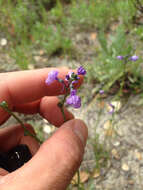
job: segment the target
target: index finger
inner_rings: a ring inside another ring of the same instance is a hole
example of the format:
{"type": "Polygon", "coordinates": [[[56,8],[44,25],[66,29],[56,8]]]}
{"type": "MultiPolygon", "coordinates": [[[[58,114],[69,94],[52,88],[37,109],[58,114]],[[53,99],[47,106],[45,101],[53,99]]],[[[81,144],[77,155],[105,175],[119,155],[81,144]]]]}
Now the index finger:
{"type": "MultiPolygon", "coordinates": [[[[45,68],[47,69],[42,69],[27,71],[22,71],[9,73],[5,79],[3,85],[0,85],[0,90],[3,96],[4,97],[0,97],[0,100],[10,101],[10,103],[15,104],[21,104],[31,102],[39,99],[44,96],[56,96],[62,94],[63,94],[62,89],[62,85],[58,81],[54,81],[51,85],[47,85],[46,86],[45,81],[48,76],[49,71],[54,70],[58,70],[59,72],[58,77],[62,79],[64,79],[66,74],[69,72],[69,69],[63,68],[64,69],[54,68],[45,68]]],[[[77,85],[78,86],[79,86],[82,80],[81,77],[77,85]]]]}
{"type": "MultiPolygon", "coordinates": [[[[65,68],[47,68],[43,69],[39,69],[35,70],[25,71],[12,72],[5,75],[0,76],[1,81],[0,82],[0,101],[1,103],[4,99],[12,109],[12,107],[17,104],[22,104],[32,102],[37,100],[45,96],[56,96],[62,94],[63,94],[62,89],[62,85],[58,81],[54,81],[51,85],[47,85],[46,86],[45,81],[48,76],[48,74],[51,70],[55,70],[59,71],[58,77],[62,79],[64,79],[66,75],[69,71],[69,69],[65,68]]],[[[0,108],[0,113],[1,117],[5,118],[5,113],[6,112],[1,109],[0,108]]],[[[77,88],[80,85],[83,79],[81,75],[81,77],[76,85],[77,88]]]]}

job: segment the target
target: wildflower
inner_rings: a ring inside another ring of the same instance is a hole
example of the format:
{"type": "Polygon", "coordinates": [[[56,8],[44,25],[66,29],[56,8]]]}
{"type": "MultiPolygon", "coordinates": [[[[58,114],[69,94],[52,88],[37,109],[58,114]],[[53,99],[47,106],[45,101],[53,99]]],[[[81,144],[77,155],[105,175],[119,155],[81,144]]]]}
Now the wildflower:
{"type": "Polygon", "coordinates": [[[73,82],[72,80],[72,85],[78,82],[78,80],[74,80],[73,82]]]}
{"type": "Polygon", "coordinates": [[[70,71],[68,73],[69,78],[72,78],[74,74],[74,72],[70,71]]]}
{"type": "MultiPolygon", "coordinates": [[[[81,106],[81,98],[79,96],[75,95],[72,95],[72,94],[66,99],[66,103],[70,105],[75,108],[80,108],[81,106]]],[[[72,93],[73,93],[73,92],[72,91],[72,93]]]]}
{"type": "Polygon", "coordinates": [[[99,90],[99,94],[102,94],[100,95],[104,94],[104,90],[99,90]]]}
{"type": "Polygon", "coordinates": [[[57,78],[59,72],[55,70],[53,70],[49,72],[48,77],[45,82],[48,86],[49,85],[55,81],[53,80],[58,80],[58,76],[57,78]]]}
{"type": "Polygon", "coordinates": [[[86,70],[81,66],[77,69],[77,74],[80,75],[85,75],[86,74],[86,70]]]}
{"type": "Polygon", "coordinates": [[[67,76],[66,74],[65,80],[67,81],[71,80],[70,79],[69,73],[67,76]]]}
{"type": "Polygon", "coordinates": [[[61,107],[64,105],[66,99],[66,101],[66,103],[70,105],[75,108],[80,108],[81,106],[81,99],[77,94],[77,90],[74,89],[74,85],[72,84],[79,82],[77,81],[81,78],[77,75],[84,75],[86,74],[86,70],[81,66],[77,69],[77,73],[75,73],[71,71],[65,76],[65,82],[64,80],[57,77],[59,72],[55,70],[50,71],[47,78],[45,82],[48,86],[49,85],[56,80],[63,85],[62,92],[63,92],[65,88],[66,92],[66,93],[64,97],[64,101],[60,104],[60,108],[61,107]],[[70,94],[68,98],[67,99],[66,98],[68,94],[68,93],[70,89],[70,94]]]}
{"type": "Polygon", "coordinates": [[[109,113],[112,114],[113,114],[115,110],[115,106],[113,104],[109,103],[108,106],[109,104],[109,113]]]}
{"type": "Polygon", "coordinates": [[[76,89],[72,89],[70,93],[71,97],[73,95],[76,95],[77,91],[76,89]]]}
{"type": "Polygon", "coordinates": [[[74,80],[78,80],[79,79],[78,75],[71,71],[66,75],[65,80],[68,81],[72,81],[73,83],[74,80]]]}
{"type": "Polygon", "coordinates": [[[123,60],[124,58],[124,57],[120,55],[116,57],[118,58],[116,59],[123,60]]]}
{"type": "Polygon", "coordinates": [[[138,56],[134,55],[132,56],[131,56],[129,60],[133,61],[137,61],[138,60],[138,56]]]}

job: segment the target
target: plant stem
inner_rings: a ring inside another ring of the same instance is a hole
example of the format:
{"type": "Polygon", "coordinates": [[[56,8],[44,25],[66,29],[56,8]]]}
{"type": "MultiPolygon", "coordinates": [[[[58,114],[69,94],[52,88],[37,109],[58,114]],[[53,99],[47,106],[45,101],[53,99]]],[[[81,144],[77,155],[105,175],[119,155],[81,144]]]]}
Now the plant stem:
{"type": "Polygon", "coordinates": [[[66,118],[65,114],[64,109],[65,108],[61,107],[61,111],[64,119],[64,122],[66,122],[66,118]]]}
{"type": "Polygon", "coordinates": [[[32,137],[36,140],[41,144],[42,142],[37,136],[32,134],[25,126],[23,122],[16,116],[8,106],[8,104],[4,101],[0,103],[0,107],[6,111],[18,121],[16,122],[19,122],[21,126],[22,128],[23,126],[24,131],[24,135],[27,135],[32,137]]]}
{"type": "Polygon", "coordinates": [[[80,172],[78,168],[77,173],[77,180],[78,190],[80,190],[80,172]]]}
{"type": "Polygon", "coordinates": [[[64,105],[66,98],[68,95],[68,94],[67,92],[64,96],[63,100],[58,104],[58,105],[61,110],[62,116],[63,114],[64,122],[68,121],[66,119],[66,118],[64,110],[64,105]]]}
{"type": "MultiPolygon", "coordinates": [[[[63,81],[62,80],[62,84],[63,84],[66,91],[66,95],[65,93],[64,97],[62,101],[58,103],[58,105],[61,110],[62,116],[63,114],[64,122],[68,121],[66,119],[66,118],[64,110],[64,104],[68,95],[69,95],[68,89],[72,81],[70,83],[68,87],[67,87],[63,81]]],[[[78,190],[82,189],[80,187],[80,173],[78,168],[77,173],[77,182],[78,190]]]]}
{"type": "Polygon", "coordinates": [[[128,59],[127,61],[128,56],[124,61],[123,64],[123,75],[122,80],[120,85],[119,96],[122,95],[123,91],[122,93],[125,83],[126,73],[126,67],[128,59]]]}

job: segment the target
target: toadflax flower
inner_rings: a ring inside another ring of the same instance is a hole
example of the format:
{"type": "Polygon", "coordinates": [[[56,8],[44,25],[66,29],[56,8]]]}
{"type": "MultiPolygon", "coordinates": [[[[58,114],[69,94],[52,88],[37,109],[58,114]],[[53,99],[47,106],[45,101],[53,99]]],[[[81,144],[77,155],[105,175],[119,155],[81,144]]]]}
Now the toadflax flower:
{"type": "Polygon", "coordinates": [[[71,95],[76,95],[77,91],[76,89],[71,89],[70,95],[73,96],[71,95]]]}
{"type": "Polygon", "coordinates": [[[110,103],[108,104],[109,108],[108,106],[109,112],[111,114],[113,114],[115,110],[115,106],[112,104],[110,103]]]}
{"type": "Polygon", "coordinates": [[[70,80],[70,78],[69,74],[65,76],[65,80],[68,81],[70,80]]]}
{"type": "Polygon", "coordinates": [[[124,57],[120,55],[116,57],[118,58],[116,59],[123,60],[124,58],[124,57]]]}
{"type": "Polygon", "coordinates": [[[75,108],[80,108],[81,106],[81,98],[79,96],[75,95],[71,95],[66,99],[66,103],[70,105],[75,108]]]}
{"type": "Polygon", "coordinates": [[[137,61],[138,60],[138,56],[134,55],[130,57],[129,60],[133,61],[137,61]]]}
{"type": "Polygon", "coordinates": [[[80,75],[85,75],[86,74],[86,70],[81,66],[77,69],[77,74],[80,75]]]}
{"type": "MultiPolygon", "coordinates": [[[[72,71],[68,72],[68,74],[66,75],[64,80],[59,78],[58,79],[58,74],[59,72],[55,70],[50,71],[47,78],[45,82],[48,86],[49,85],[55,81],[56,80],[61,84],[63,85],[62,91],[62,93],[65,88],[65,94],[63,99],[58,105],[61,109],[62,110],[64,105],[65,101],[68,105],[70,105],[75,108],[80,108],[81,106],[81,98],[77,95],[77,91],[78,90],[74,89],[74,83],[77,83],[80,78],[79,75],[84,75],[86,74],[86,70],[81,66],[77,69],[77,71],[76,73],[72,71]],[[70,95],[69,93],[70,90],[70,95]]],[[[64,116],[63,110],[62,112],[64,116]]],[[[64,117],[65,119],[65,116],[64,117]]]]}
{"type": "Polygon", "coordinates": [[[80,97],[76,95],[77,91],[78,90],[72,89],[71,88],[70,96],[66,99],[66,103],[70,105],[75,108],[80,108],[81,106],[81,98],[80,97]]]}
{"type": "Polygon", "coordinates": [[[56,80],[58,80],[58,76],[57,78],[59,72],[55,70],[53,70],[49,72],[48,77],[45,82],[48,86],[49,85],[55,81],[56,80]]]}
{"type": "Polygon", "coordinates": [[[104,90],[99,90],[99,94],[101,95],[104,94],[104,90]]]}
{"type": "Polygon", "coordinates": [[[72,81],[72,82],[79,79],[78,75],[71,71],[69,72],[68,73],[65,78],[66,81],[72,81]]]}

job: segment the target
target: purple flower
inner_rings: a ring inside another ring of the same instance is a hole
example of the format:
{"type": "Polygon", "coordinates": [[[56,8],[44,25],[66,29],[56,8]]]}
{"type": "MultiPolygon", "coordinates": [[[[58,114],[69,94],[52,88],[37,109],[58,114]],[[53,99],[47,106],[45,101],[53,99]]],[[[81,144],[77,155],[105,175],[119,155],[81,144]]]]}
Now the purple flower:
{"type": "Polygon", "coordinates": [[[72,89],[70,92],[71,97],[72,95],[76,95],[77,91],[78,90],[72,89]]]}
{"type": "Polygon", "coordinates": [[[73,82],[72,80],[72,85],[79,82],[77,81],[79,80],[74,80],[73,82]]]}
{"type": "Polygon", "coordinates": [[[124,57],[120,55],[116,57],[118,58],[116,59],[123,60],[124,58],[124,57]]]}
{"type": "Polygon", "coordinates": [[[99,90],[99,92],[101,95],[104,94],[104,90],[99,90]]]}
{"type": "Polygon", "coordinates": [[[66,103],[70,105],[75,108],[80,108],[81,106],[81,98],[79,96],[75,95],[71,95],[66,99],[66,103]]]}
{"type": "Polygon", "coordinates": [[[66,81],[68,81],[74,76],[74,72],[70,71],[69,71],[65,78],[66,81]]]}
{"type": "Polygon", "coordinates": [[[68,81],[70,80],[70,76],[68,75],[66,75],[65,80],[68,81]]]}
{"type": "Polygon", "coordinates": [[[77,83],[80,78],[78,75],[71,71],[67,74],[69,75],[66,75],[65,80],[71,82],[72,85],[76,83],[77,83]]]}
{"type": "Polygon", "coordinates": [[[109,103],[109,113],[112,114],[113,114],[115,110],[115,106],[113,104],[109,103]]]}
{"type": "Polygon", "coordinates": [[[73,71],[69,71],[68,74],[70,79],[72,76],[73,74],[74,76],[74,72],[73,71]]]}
{"type": "Polygon", "coordinates": [[[86,74],[86,70],[81,66],[77,69],[77,74],[80,75],[85,75],[86,74]]]}
{"type": "Polygon", "coordinates": [[[59,72],[55,70],[51,70],[53,71],[50,71],[47,78],[45,82],[48,86],[49,85],[55,81],[53,80],[55,80],[59,79],[57,77],[59,72]]]}
{"type": "Polygon", "coordinates": [[[139,57],[135,55],[132,56],[128,59],[132,61],[137,61],[139,57]]]}

